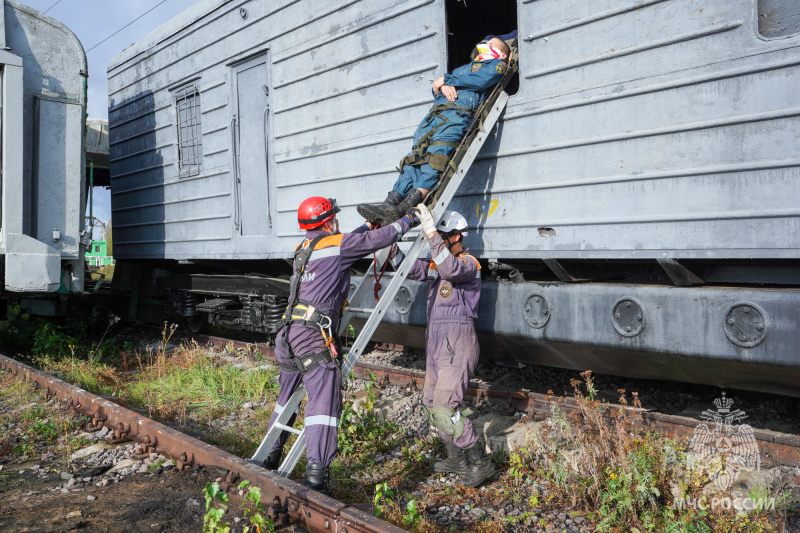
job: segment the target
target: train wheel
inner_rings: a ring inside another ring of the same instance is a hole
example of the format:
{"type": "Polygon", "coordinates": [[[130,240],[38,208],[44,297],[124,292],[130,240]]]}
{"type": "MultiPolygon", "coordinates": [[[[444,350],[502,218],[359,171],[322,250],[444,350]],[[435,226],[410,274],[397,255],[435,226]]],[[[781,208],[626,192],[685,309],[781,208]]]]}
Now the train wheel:
{"type": "Polygon", "coordinates": [[[208,320],[206,314],[200,314],[193,317],[188,317],[184,318],[184,324],[187,330],[193,333],[205,333],[208,329],[208,320]]]}

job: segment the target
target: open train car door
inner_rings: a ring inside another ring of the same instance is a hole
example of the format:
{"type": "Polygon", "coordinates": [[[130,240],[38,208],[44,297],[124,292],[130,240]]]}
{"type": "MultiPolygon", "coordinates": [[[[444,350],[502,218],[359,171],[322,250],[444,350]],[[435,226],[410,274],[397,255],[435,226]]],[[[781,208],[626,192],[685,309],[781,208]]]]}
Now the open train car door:
{"type": "Polygon", "coordinates": [[[235,154],[237,170],[235,197],[237,215],[235,222],[241,235],[270,235],[272,231],[272,221],[269,190],[269,104],[268,59],[267,53],[233,65],[232,70],[236,125],[235,134],[235,154]]]}

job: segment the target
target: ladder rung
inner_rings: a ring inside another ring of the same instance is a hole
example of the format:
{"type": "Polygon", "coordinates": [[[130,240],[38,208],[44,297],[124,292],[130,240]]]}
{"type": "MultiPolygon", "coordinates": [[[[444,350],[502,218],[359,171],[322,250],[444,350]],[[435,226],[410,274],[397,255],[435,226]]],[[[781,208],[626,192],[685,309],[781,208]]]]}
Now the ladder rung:
{"type": "Polygon", "coordinates": [[[375,308],[365,308],[349,307],[345,309],[352,313],[371,313],[375,311],[375,308]]]}
{"type": "Polygon", "coordinates": [[[302,430],[299,430],[290,426],[288,426],[275,422],[272,427],[278,427],[278,428],[298,435],[300,434],[302,430]]]}

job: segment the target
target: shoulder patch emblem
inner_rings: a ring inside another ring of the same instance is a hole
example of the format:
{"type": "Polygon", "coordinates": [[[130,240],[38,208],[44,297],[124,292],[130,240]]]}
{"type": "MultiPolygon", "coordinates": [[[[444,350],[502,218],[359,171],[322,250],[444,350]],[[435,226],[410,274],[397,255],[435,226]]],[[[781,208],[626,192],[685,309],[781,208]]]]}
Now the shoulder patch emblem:
{"type": "Polygon", "coordinates": [[[506,70],[506,64],[502,62],[499,63],[495,66],[497,73],[502,74],[504,74],[506,70]]]}
{"type": "Polygon", "coordinates": [[[461,262],[465,265],[469,264],[468,263],[467,259],[462,257],[461,259],[460,257],[461,262]]]}
{"type": "Polygon", "coordinates": [[[452,288],[448,285],[444,285],[440,288],[439,293],[439,295],[444,299],[446,299],[450,297],[452,293],[452,288]]]}
{"type": "Polygon", "coordinates": [[[473,62],[471,69],[473,73],[474,72],[475,72],[482,68],[483,64],[479,62],[473,62]]]}

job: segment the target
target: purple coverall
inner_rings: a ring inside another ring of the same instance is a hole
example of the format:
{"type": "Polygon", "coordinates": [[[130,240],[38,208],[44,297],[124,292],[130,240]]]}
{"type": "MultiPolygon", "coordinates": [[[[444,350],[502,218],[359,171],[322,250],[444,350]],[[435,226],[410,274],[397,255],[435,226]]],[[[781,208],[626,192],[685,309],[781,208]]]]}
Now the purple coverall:
{"type": "MultiPolygon", "coordinates": [[[[301,282],[299,298],[315,307],[323,314],[331,318],[331,329],[335,332],[338,328],[342,306],[349,290],[351,265],[366,255],[395,243],[410,228],[408,218],[403,218],[392,224],[370,232],[365,224],[348,234],[331,235],[321,230],[307,230],[306,239],[310,241],[319,236],[328,235],[318,242],[310,256],[301,282]]],[[[307,390],[308,400],[305,411],[305,434],[307,442],[307,457],[309,463],[329,465],[337,452],[337,430],[342,407],[341,376],[335,362],[324,362],[301,377],[307,390]]],[[[327,350],[320,330],[308,328],[296,323],[283,328],[276,339],[275,355],[280,363],[288,365],[294,364],[285,349],[283,341],[288,332],[288,343],[295,357],[301,357],[327,350]]],[[[271,427],[300,382],[301,373],[280,369],[280,391],[270,422],[271,427]]],[[[285,444],[289,435],[284,430],[273,449],[285,444]]],[[[289,425],[294,424],[295,416],[289,420],[289,425]]],[[[293,301],[294,294],[290,294],[289,301],[293,301]]]]}
{"type": "MultiPolygon", "coordinates": [[[[479,345],[474,327],[481,290],[480,263],[464,249],[456,256],[452,255],[440,235],[436,233],[429,237],[432,260],[420,259],[415,262],[408,277],[420,281],[427,279],[427,306],[428,326],[426,332],[426,373],[423,394],[423,404],[428,407],[444,407],[456,409],[461,406],[471,377],[476,369],[479,353],[479,345]]],[[[464,430],[461,436],[454,439],[439,429],[439,434],[443,439],[452,441],[460,448],[467,448],[478,442],[478,437],[470,421],[464,417],[464,430]]]]}

